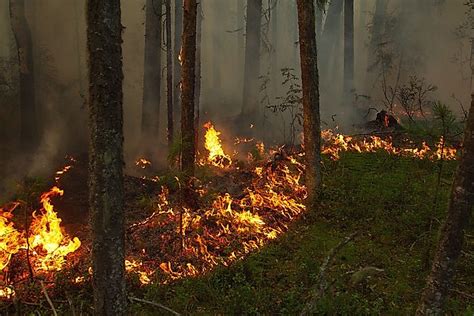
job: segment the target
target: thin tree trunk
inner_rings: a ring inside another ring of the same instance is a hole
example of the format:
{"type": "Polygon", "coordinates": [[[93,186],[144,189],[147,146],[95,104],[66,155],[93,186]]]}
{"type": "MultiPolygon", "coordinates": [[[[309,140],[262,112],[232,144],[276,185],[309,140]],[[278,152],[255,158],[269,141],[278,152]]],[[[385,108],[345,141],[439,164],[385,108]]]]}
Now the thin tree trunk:
{"type": "MultiPolygon", "coordinates": [[[[161,25],[162,19],[162,0],[146,0],[145,38],[144,67],[143,102],[142,115],[142,138],[147,142],[151,139],[158,139],[159,135],[159,127],[161,96],[161,39],[162,29],[161,25]]],[[[151,148],[157,147],[154,144],[151,148]]]]}
{"type": "Polygon", "coordinates": [[[197,150],[199,141],[199,137],[200,115],[200,110],[201,88],[201,66],[202,62],[201,57],[202,48],[201,50],[202,38],[202,32],[203,8],[202,4],[204,0],[201,0],[199,4],[197,16],[196,45],[196,71],[195,94],[195,150],[197,150]]]}
{"type": "Polygon", "coordinates": [[[87,0],[87,33],[89,76],[90,149],[89,156],[89,198],[92,227],[92,250],[94,301],[94,315],[127,315],[127,300],[125,288],[124,246],[123,156],[123,104],[122,83],[123,79],[122,66],[122,33],[120,0],[105,1],[99,0],[87,0]]]}
{"type": "Polygon", "coordinates": [[[188,176],[193,176],[195,167],[195,150],[194,141],[195,143],[194,116],[195,88],[196,74],[196,37],[197,15],[197,5],[196,0],[184,0],[184,24],[182,40],[183,45],[182,50],[182,77],[181,81],[182,87],[181,124],[182,145],[181,166],[182,171],[188,176]]]}
{"type": "Polygon", "coordinates": [[[172,44],[171,15],[171,0],[166,0],[166,26],[165,24],[166,32],[166,37],[167,65],[167,131],[168,149],[171,150],[174,140],[174,119],[173,98],[174,94],[173,85],[174,85],[173,78],[173,55],[172,44]]]}
{"type": "Polygon", "coordinates": [[[321,72],[325,78],[330,79],[329,77],[331,73],[330,65],[331,63],[331,57],[333,57],[337,46],[337,42],[340,38],[342,21],[341,22],[341,17],[343,9],[344,0],[331,0],[330,5],[329,3],[328,11],[321,37],[321,44],[319,49],[319,53],[321,61],[321,72]]]}
{"type": "Polygon", "coordinates": [[[323,10],[318,4],[318,0],[313,0],[315,1],[316,19],[316,32],[317,38],[320,38],[320,36],[322,33],[322,28],[323,14],[323,10]]]}
{"type": "MultiPolygon", "coordinates": [[[[452,187],[447,216],[442,227],[438,247],[432,265],[431,271],[427,279],[427,283],[417,310],[417,315],[442,315],[444,305],[453,282],[457,261],[461,253],[464,237],[464,230],[468,227],[471,217],[472,210],[474,202],[474,91],[471,85],[471,105],[464,134],[463,150],[461,160],[455,175],[454,182],[452,187]]],[[[474,56],[474,35],[471,39],[471,57],[474,56]]],[[[471,64],[471,70],[474,74],[474,64],[471,64]]]]}
{"type": "Polygon", "coordinates": [[[174,118],[179,124],[180,104],[181,104],[180,100],[182,91],[181,90],[181,67],[182,61],[180,55],[181,50],[182,46],[181,38],[183,31],[183,0],[175,0],[175,17],[174,50],[174,95],[173,99],[174,103],[174,118]]]}
{"type": "Polygon", "coordinates": [[[247,7],[246,37],[245,58],[245,67],[243,96],[242,115],[246,117],[257,118],[259,114],[258,101],[260,66],[261,25],[262,9],[262,0],[247,0],[247,7]]]}
{"type": "Polygon", "coordinates": [[[77,51],[76,62],[78,80],[79,90],[79,95],[84,98],[85,90],[84,92],[84,87],[83,68],[81,54],[81,47],[80,42],[81,44],[80,25],[80,21],[78,9],[76,3],[73,4],[74,8],[74,16],[75,38],[75,47],[77,51]]]}
{"type": "Polygon", "coordinates": [[[372,21],[371,38],[370,39],[368,59],[368,71],[370,72],[377,61],[377,53],[378,47],[381,43],[385,25],[385,20],[386,12],[388,1],[386,0],[377,0],[375,6],[375,10],[374,15],[372,21]]]}
{"type": "Polygon", "coordinates": [[[297,0],[299,32],[300,51],[302,82],[303,95],[304,127],[304,140],[306,163],[306,184],[308,192],[308,196],[307,203],[308,207],[314,206],[317,201],[320,189],[322,176],[321,169],[321,143],[320,110],[319,79],[318,71],[317,48],[315,29],[315,9],[313,1],[301,0],[297,0]]]}
{"type": "Polygon", "coordinates": [[[278,0],[274,0],[270,2],[271,6],[271,26],[272,34],[271,32],[272,44],[271,64],[272,74],[272,88],[273,96],[277,96],[280,81],[279,79],[280,71],[278,53],[279,55],[278,42],[279,33],[278,24],[278,0]]]}
{"type": "Polygon", "coordinates": [[[344,3],[344,75],[343,90],[345,95],[343,101],[349,103],[351,100],[351,96],[354,86],[354,0],[345,0],[344,3]]]}
{"type": "MultiPolygon", "coordinates": [[[[243,83],[244,73],[243,71],[245,62],[244,57],[244,46],[245,14],[245,0],[236,0],[237,12],[236,27],[237,33],[236,31],[237,39],[237,50],[236,54],[237,60],[237,71],[236,75],[238,83],[235,88],[241,97],[243,95],[239,93],[243,90],[243,83]]],[[[235,101],[241,104],[244,100],[239,98],[240,99],[235,101]]]]}
{"type": "Polygon", "coordinates": [[[19,66],[20,80],[19,90],[20,98],[20,144],[26,151],[34,150],[39,141],[39,132],[37,116],[35,92],[34,71],[32,44],[31,32],[25,14],[25,0],[10,0],[10,18],[12,30],[16,41],[19,66]]]}

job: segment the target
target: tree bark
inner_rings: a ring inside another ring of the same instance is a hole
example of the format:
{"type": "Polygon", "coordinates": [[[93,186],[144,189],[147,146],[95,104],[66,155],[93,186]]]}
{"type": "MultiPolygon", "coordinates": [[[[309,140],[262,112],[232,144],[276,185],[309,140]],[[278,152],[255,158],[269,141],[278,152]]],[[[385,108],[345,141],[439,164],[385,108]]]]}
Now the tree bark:
{"type": "Polygon", "coordinates": [[[199,137],[200,115],[201,84],[201,63],[202,65],[201,57],[202,47],[201,49],[202,39],[202,32],[203,8],[202,3],[203,5],[203,0],[198,4],[197,22],[196,33],[197,33],[196,38],[196,68],[195,97],[195,151],[198,147],[199,137]]]}
{"type": "MultiPolygon", "coordinates": [[[[474,91],[471,85],[471,105],[465,129],[462,156],[460,163],[456,172],[451,192],[447,216],[441,229],[440,238],[430,274],[427,279],[427,283],[417,310],[417,315],[442,315],[444,304],[452,284],[455,273],[456,264],[461,252],[464,238],[464,230],[468,227],[471,217],[474,200],[474,91]]],[[[474,36],[471,37],[471,57],[474,57],[474,36]]],[[[474,74],[474,64],[471,63],[471,70],[474,74]]]]}
{"type": "Polygon", "coordinates": [[[344,77],[343,90],[345,95],[344,102],[351,102],[351,96],[354,86],[354,0],[344,0],[344,77]]]}
{"type": "Polygon", "coordinates": [[[259,103],[259,99],[258,95],[259,89],[260,61],[261,29],[262,0],[248,0],[247,3],[246,39],[245,55],[243,100],[242,111],[241,110],[242,116],[254,119],[259,116],[259,111],[258,107],[259,103]]]}
{"type": "Polygon", "coordinates": [[[122,83],[123,79],[122,66],[122,33],[120,0],[105,1],[99,0],[87,0],[87,34],[89,77],[90,147],[89,158],[89,198],[92,228],[92,250],[94,301],[94,315],[127,315],[127,300],[125,288],[124,245],[123,157],[123,104],[122,83]]]}
{"type": "Polygon", "coordinates": [[[328,12],[326,18],[322,32],[320,49],[319,50],[321,62],[321,72],[325,78],[329,79],[330,71],[331,73],[330,64],[331,58],[334,54],[337,42],[340,38],[341,22],[341,16],[343,9],[344,0],[331,0],[328,8],[328,12]]]}
{"type": "Polygon", "coordinates": [[[174,85],[173,78],[173,55],[172,44],[171,15],[171,0],[166,0],[166,26],[165,24],[166,32],[166,37],[167,65],[167,131],[168,149],[171,150],[174,140],[174,119],[173,98],[174,94],[173,85],[174,85]]]}
{"type": "Polygon", "coordinates": [[[375,6],[375,10],[372,22],[371,36],[370,41],[369,48],[368,67],[368,71],[370,72],[377,60],[377,51],[378,47],[381,43],[385,25],[385,18],[388,1],[384,0],[377,0],[375,6]]]}
{"type": "Polygon", "coordinates": [[[182,62],[182,76],[181,83],[182,87],[181,124],[182,145],[181,166],[182,171],[188,176],[193,176],[195,167],[195,145],[194,112],[195,96],[196,66],[196,37],[197,15],[197,4],[196,0],[184,0],[184,26],[182,40],[183,45],[181,54],[182,62]]]}
{"type": "Polygon", "coordinates": [[[35,90],[33,54],[31,32],[25,14],[25,4],[24,0],[10,0],[10,18],[12,30],[16,41],[19,67],[19,74],[20,83],[19,87],[20,101],[20,143],[23,149],[27,151],[34,150],[39,142],[39,131],[37,117],[35,90]]]}
{"type": "Polygon", "coordinates": [[[301,0],[297,0],[299,32],[300,51],[302,82],[303,95],[304,135],[304,140],[306,164],[306,184],[308,192],[307,204],[309,208],[317,202],[320,189],[322,176],[321,169],[321,142],[320,109],[319,80],[317,56],[317,47],[315,29],[315,9],[313,1],[301,0]]]}
{"type": "Polygon", "coordinates": [[[180,54],[182,47],[181,37],[183,32],[183,0],[175,0],[175,17],[174,50],[174,55],[175,53],[174,62],[174,95],[173,99],[174,103],[174,119],[179,122],[180,107],[181,89],[181,66],[182,62],[180,54]]]}
{"type": "MultiPolygon", "coordinates": [[[[146,0],[145,42],[144,63],[143,103],[142,114],[142,138],[147,142],[151,139],[158,139],[159,135],[159,127],[161,96],[161,39],[162,29],[161,24],[162,18],[162,0],[146,0]]],[[[155,144],[152,148],[157,146],[155,144]]]]}
{"type": "Polygon", "coordinates": [[[271,78],[273,96],[277,95],[280,84],[279,76],[280,74],[279,60],[278,56],[279,52],[278,45],[279,30],[278,25],[278,0],[274,0],[270,2],[271,14],[271,21],[270,21],[272,33],[271,34],[272,43],[271,62],[271,69],[272,73],[271,78]]]}

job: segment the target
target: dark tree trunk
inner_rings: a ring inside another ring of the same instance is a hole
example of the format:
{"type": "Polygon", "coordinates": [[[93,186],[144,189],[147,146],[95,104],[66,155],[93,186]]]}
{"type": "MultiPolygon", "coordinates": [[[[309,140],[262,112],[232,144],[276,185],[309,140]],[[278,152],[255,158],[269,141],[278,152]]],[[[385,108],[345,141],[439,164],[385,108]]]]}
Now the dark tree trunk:
{"type": "Polygon", "coordinates": [[[196,45],[196,68],[195,97],[195,151],[198,147],[199,137],[200,115],[201,84],[201,56],[202,48],[201,50],[202,34],[202,25],[203,13],[202,4],[204,0],[201,0],[199,4],[197,16],[196,45]]]}
{"type": "Polygon", "coordinates": [[[19,66],[19,74],[20,83],[19,87],[20,101],[20,144],[26,151],[34,150],[39,141],[39,133],[37,116],[35,92],[34,69],[31,32],[25,14],[25,4],[24,0],[10,0],[10,17],[12,30],[16,41],[19,66]]]}
{"type": "Polygon", "coordinates": [[[272,78],[271,82],[272,84],[272,91],[274,96],[277,96],[280,81],[279,79],[280,71],[278,55],[279,50],[278,47],[279,28],[278,27],[278,0],[274,0],[270,2],[271,8],[271,26],[272,34],[271,32],[272,46],[271,62],[272,78]]]}
{"type": "Polygon", "coordinates": [[[87,33],[89,76],[90,149],[89,156],[89,198],[93,237],[92,250],[94,298],[94,315],[127,315],[127,300],[125,288],[124,245],[123,156],[123,104],[122,83],[123,79],[122,66],[122,32],[120,0],[107,1],[97,0],[87,0],[87,33]]]}
{"type": "Polygon", "coordinates": [[[321,169],[321,144],[320,111],[319,80],[318,70],[317,47],[315,29],[315,9],[313,1],[301,0],[297,0],[300,50],[303,97],[304,133],[304,140],[306,163],[306,183],[308,194],[307,205],[310,207],[316,203],[320,189],[322,176],[321,169]]]}
{"type": "Polygon", "coordinates": [[[340,37],[342,21],[341,22],[341,17],[343,9],[344,0],[332,0],[329,5],[325,23],[322,32],[321,40],[321,44],[319,49],[319,53],[321,61],[321,72],[327,79],[329,76],[331,71],[330,67],[331,57],[334,56],[334,51],[336,50],[337,42],[340,37]]]}
{"type": "MultiPolygon", "coordinates": [[[[162,0],[146,0],[145,38],[144,69],[143,97],[142,120],[142,137],[147,144],[152,139],[158,139],[159,133],[159,122],[161,98],[161,39],[162,29],[161,24],[162,18],[162,0]]],[[[152,149],[157,145],[151,145],[152,149]]]]}
{"type": "Polygon", "coordinates": [[[316,19],[316,32],[317,38],[320,38],[320,36],[322,32],[322,26],[323,14],[323,10],[318,4],[318,0],[315,0],[316,19]]]}
{"type": "Polygon", "coordinates": [[[259,114],[258,106],[259,104],[259,86],[260,64],[261,25],[262,5],[262,0],[247,0],[246,40],[245,55],[243,101],[242,110],[242,115],[245,117],[255,119],[259,114]]]}
{"type": "MultiPolygon", "coordinates": [[[[243,91],[243,83],[244,73],[243,71],[245,62],[244,57],[244,46],[245,14],[245,0],[236,0],[236,5],[237,17],[236,22],[237,50],[236,54],[237,60],[237,65],[238,73],[236,73],[237,82],[235,89],[239,94],[241,96],[240,92],[243,91]]],[[[236,99],[236,102],[242,103],[244,99],[238,98],[240,99],[236,99]]]]}
{"type": "Polygon", "coordinates": [[[353,88],[354,80],[354,0],[345,0],[344,3],[344,84],[344,89],[343,89],[345,96],[344,102],[350,102],[353,88]]]}
{"type": "Polygon", "coordinates": [[[173,78],[173,56],[172,43],[171,16],[172,18],[171,9],[171,0],[166,0],[166,35],[167,67],[167,133],[168,147],[170,151],[174,141],[174,119],[173,98],[174,94],[173,85],[174,85],[173,78]]]}
{"type": "MultiPolygon", "coordinates": [[[[417,315],[442,315],[445,302],[452,284],[455,273],[456,264],[461,252],[464,238],[464,230],[468,227],[471,217],[474,201],[474,91],[471,83],[471,105],[464,134],[463,150],[461,160],[455,175],[454,182],[452,187],[447,216],[441,229],[440,238],[430,274],[427,279],[427,283],[417,310],[417,315]]],[[[474,38],[471,38],[471,74],[474,74],[474,64],[472,60],[474,57],[474,38]]]]}
{"type": "Polygon", "coordinates": [[[368,66],[368,71],[371,71],[374,65],[377,61],[377,53],[378,47],[381,43],[383,39],[382,38],[384,30],[386,10],[388,2],[385,0],[377,0],[375,6],[375,10],[372,22],[371,30],[371,34],[369,47],[368,66]]]}
{"type": "Polygon", "coordinates": [[[194,116],[195,88],[196,74],[196,36],[197,14],[197,5],[196,0],[184,0],[184,24],[182,40],[183,45],[182,50],[182,76],[181,83],[182,87],[181,124],[182,146],[181,165],[182,171],[188,176],[194,176],[195,160],[195,150],[194,141],[195,143],[194,116]]]}
{"type": "Polygon", "coordinates": [[[183,31],[183,0],[175,0],[175,17],[174,50],[174,90],[174,94],[173,98],[174,104],[174,118],[179,124],[180,110],[181,87],[181,67],[182,61],[180,55],[181,50],[182,46],[181,38],[183,31]]]}
{"type": "Polygon", "coordinates": [[[79,10],[76,3],[74,3],[74,16],[75,38],[75,42],[76,46],[75,47],[77,51],[76,62],[78,80],[79,90],[79,96],[84,99],[85,89],[83,69],[84,66],[82,62],[81,41],[82,37],[81,36],[80,25],[79,10]]]}

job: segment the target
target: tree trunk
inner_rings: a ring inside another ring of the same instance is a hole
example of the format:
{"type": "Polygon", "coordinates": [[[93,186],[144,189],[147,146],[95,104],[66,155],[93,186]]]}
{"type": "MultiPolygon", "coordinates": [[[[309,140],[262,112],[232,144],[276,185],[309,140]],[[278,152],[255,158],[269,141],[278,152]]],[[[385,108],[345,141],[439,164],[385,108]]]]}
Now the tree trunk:
{"type": "MultiPolygon", "coordinates": [[[[162,29],[161,25],[162,17],[162,0],[146,0],[145,42],[144,63],[143,103],[142,114],[142,139],[147,143],[152,139],[158,139],[159,135],[159,122],[161,98],[161,39],[162,29]]],[[[151,149],[157,146],[152,144],[151,149]]]]}
{"type": "Polygon", "coordinates": [[[261,21],[262,9],[262,0],[247,0],[246,40],[245,55],[243,100],[242,111],[241,110],[242,116],[254,119],[258,117],[259,113],[258,104],[259,106],[259,86],[260,64],[261,21]]]}
{"type": "Polygon", "coordinates": [[[173,78],[173,55],[172,44],[171,15],[171,0],[166,0],[166,37],[167,65],[167,131],[168,149],[171,150],[174,140],[174,119],[173,98],[174,94],[173,85],[174,85],[173,78]]]}
{"type": "Polygon", "coordinates": [[[378,47],[381,43],[385,25],[385,18],[388,1],[384,0],[377,0],[375,6],[375,10],[372,22],[371,34],[369,47],[368,68],[369,73],[377,61],[377,53],[378,47]]]}
{"type": "Polygon", "coordinates": [[[334,52],[337,45],[339,38],[341,27],[341,15],[343,10],[343,6],[344,0],[332,0],[329,5],[325,23],[322,32],[320,49],[319,50],[321,62],[321,72],[328,80],[331,73],[330,65],[331,61],[331,57],[334,56],[334,52]]]}
{"type": "Polygon", "coordinates": [[[99,0],[87,0],[87,33],[89,76],[90,149],[89,156],[89,198],[92,227],[92,250],[94,301],[94,315],[127,315],[127,300],[125,288],[124,245],[123,156],[123,104],[122,83],[123,79],[122,66],[122,32],[120,0],[105,1],[99,0]]]}
{"type": "Polygon", "coordinates": [[[306,183],[308,194],[307,204],[309,208],[316,203],[321,184],[321,143],[320,110],[319,81],[317,55],[317,47],[315,29],[315,9],[313,1],[301,0],[297,0],[300,50],[303,97],[304,133],[304,140],[306,163],[306,183]]]}
{"type": "Polygon", "coordinates": [[[79,91],[79,95],[82,99],[83,98],[85,93],[84,82],[83,69],[81,49],[81,38],[80,25],[79,10],[76,3],[73,4],[74,8],[74,17],[75,39],[75,47],[77,51],[76,62],[78,81],[79,91]]]}
{"type": "Polygon", "coordinates": [[[351,97],[354,81],[354,0],[345,0],[344,3],[344,81],[343,85],[344,97],[344,102],[350,103],[351,97]]]}
{"type": "Polygon", "coordinates": [[[236,104],[237,102],[240,104],[244,101],[240,97],[243,95],[239,93],[243,90],[243,84],[244,72],[241,70],[244,69],[245,60],[244,55],[244,46],[245,14],[245,0],[236,0],[236,7],[237,17],[236,22],[237,50],[236,54],[237,62],[236,62],[238,73],[236,73],[237,82],[235,89],[240,96],[239,99],[236,99],[236,104]]]}
{"type": "MultiPolygon", "coordinates": [[[[417,310],[417,315],[443,315],[443,307],[452,284],[456,267],[456,263],[460,255],[462,248],[464,236],[464,230],[468,227],[474,202],[474,91],[471,85],[471,105],[464,134],[463,150],[461,160],[455,175],[454,182],[452,187],[447,216],[441,229],[439,242],[430,273],[427,279],[427,283],[417,310]]],[[[474,56],[474,35],[471,39],[471,61],[474,56]]],[[[474,64],[471,64],[471,70],[474,74],[474,64]]]]}
{"type": "Polygon", "coordinates": [[[188,176],[194,176],[195,160],[195,150],[194,141],[195,143],[194,116],[195,88],[196,74],[196,36],[197,14],[197,5],[196,0],[184,0],[184,26],[182,40],[183,45],[181,54],[182,60],[182,76],[181,83],[182,87],[181,124],[182,146],[181,165],[182,171],[188,176]]]}
{"type": "Polygon", "coordinates": [[[39,141],[39,133],[37,116],[35,92],[34,69],[31,32],[25,14],[25,4],[24,0],[10,0],[10,17],[12,30],[16,41],[19,66],[19,74],[20,83],[19,87],[20,101],[20,143],[24,150],[29,151],[35,149],[39,141]]]}
{"type": "Polygon", "coordinates": [[[198,147],[199,137],[200,115],[201,84],[201,56],[202,48],[201,50],[202,38],[202,32],[203,8],[202,4],[204,0],[200,0],[197,16],[196,45],[196,71],[195,94],[195,151],[198,147]]]}
{"type": "Polygon", "coordinates": [[[279,30],[278,25],[278,0],[274,0],[270,2],[271,14],[271,29],[272,31],[271,36],[272,42],[271,63],[271,67],[272,73],[271,77],[272,89],[273,96],[277,96],[280,81],[279,79],[280,75],[280,71],[278,55],[279,52],[278,45],[279,30]]]}
{"type": "Polygon", "coordinates": [[[181,50],[182,46],[181,38],[183,31],[183,0],[175,0],[175,17],[174,50],[174,55],[175,53],[174,62],[174,95],[173,99],[174,103],[174,119],[179,123],[180,106],[181,90],[181,67],[182,61],[180,55],[181,50]]]}
{"type": "Polygon", "coordinates": [[[323,8],[321,8],[318,4],[318,0],[315,0],[316,19],[316,32],[317,38],[320,38],[320,35],[322,34],[322,30],[323,12],[323,8]]]}

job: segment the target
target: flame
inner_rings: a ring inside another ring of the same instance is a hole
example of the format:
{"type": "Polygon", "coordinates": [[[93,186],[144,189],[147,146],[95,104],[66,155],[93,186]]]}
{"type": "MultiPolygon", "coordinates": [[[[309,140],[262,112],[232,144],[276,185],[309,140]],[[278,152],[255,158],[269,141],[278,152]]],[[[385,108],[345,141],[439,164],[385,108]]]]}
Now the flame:
{"type": "MultiPolygon", "coordinates": [[[[161,247],[174,249],[170,240],[177,238],[176,249],[167,254],[163,254],[167,260],[160,262],[159,267],[167,278],[163,282],[201,274],[211,270],[215,266],[220,264],[227,266],[276,238],[288,229],[287,223],[305,211],[304,200],[306,196],[306,187],[300,183],[305,168],[298,160],[301,156],[289,158],[273,167],[267,167],[268,161],[262,161],[260,165],[254,168],[249,185],[244,191],[242,196],[234,196],[228,192],[219,194],[205,206],[197,210],[178,207],[173,207],[173,203],[168,200],[168,192],[163,191],[160,197],[159,208],[163,218],[153,224],[148,222],[150,232],[161,230],[160,238],[167,241],[161,247]],[[160,225],[171,225],[172,229],[163,230],[160,225]],[[181,251],[182,255],[176,256],[181,251]]],[[[239,172],[234,170],[228,172],[239,172]]]]}
{"type": "Polygon", "coordinates": [[[22,246],[22,241],[24,238],[23,234],[16,230],[11,220],[13,216],[11,211],[6,211],[0,207],[0,271],[3,271],[8,265],[12,256],[17,253],[18,253],[22,246]]]}
{"type": "Polygon", "coordinates": [[[135,163],[136,166],[142,169],[146,169],[146,168],[151,166],[151,162],[148,160],[144,158],[140,158],[136,160],[135,163]]]}
{"type": "Polygon", "coordinates": [[[232,164],[232,160],[230,156],[225,153],[222,147],[221,142],[219,136],[221,133],[216,130],[210,121],[203,126],[207,129],[205,135],[205,147],[209,154],[207,160],[208,163],[217,167],[224,168],[232,164]]]}
{"type": "Polygon", "coordinates": [[[74,252],[80,247],[81,243],[79,239],[75,237],[71,240],[64,232],[61,226],[61,220],[54,211],[54,207],[51,203],[51,197],[58,195],[62,196],[64,191],[55,186],[49,191],[42,194],[40,201],[42,204],[42,213],[38,216],[35,211],[33,215],[34,220],[31,224],[30,230],[32,235],[29,239],[29,247],[35,251],[38,255],[35,264],[38,270],[53,271],[60,271],[65,261],[65,257],[70,253],[74,252]]]}
{"type": "Polygon", "coordinates": [[[326,130],[321,132],[324,143],[322,150],[322,154],[327,154],[332,160],[339,160],[341,152],[351,151],[361,153],[371,153],[382,150],[390,154],[398,156],[410,157],[420,159],[441,160],[439,159],[449,160],[453,160],[457,159],[457,149],[452,147],[446,146],[442,136],[436,145],[436,149],[431,148],[424,141],[421,146],[422,147],[404,148],[396,147],[393,143],[391,138],[386,139],[376,136],[371,136],[361,139],[357,139],[353,137],[335,133],[331,130],[326,130]]]}
{"type": "Polygon", "coordinates": [[[150,273],[144,270],[143,267],[143,263],[132,259],[130,260],[125,260],[125,268],[127,272],[133,272],[138,274],[140,283],[143,285],[147,285],[151,283],[150,277],[150,273]]]}
{"type": "Polygon", "coordinates": [[[51,202],[51,197],[55,195],[62,195],[64,192],[57,187],[53,187],[52,189],[41,196],[42,209],[39,215],[35,211],[33,214],[33,220],[29,229],[29,236],[26,241],[25,233],[17,231],[14,226],[10,221],[13,216],[11,212],[0,209],[0,229],[3,233],[0,236],[0,271],[4,270],[8,265],[12,256],[22,250],[29,249],[32,262],[36,271],[58,271],[62,269],[67,255],[77,250],[81,244],[77,236],[71,240],[64,232],[62,227],[60,226],[61,220],[57,215],[51,202]]]}

